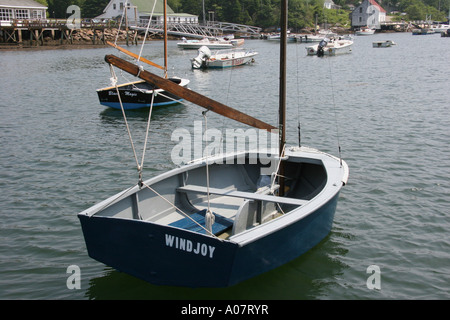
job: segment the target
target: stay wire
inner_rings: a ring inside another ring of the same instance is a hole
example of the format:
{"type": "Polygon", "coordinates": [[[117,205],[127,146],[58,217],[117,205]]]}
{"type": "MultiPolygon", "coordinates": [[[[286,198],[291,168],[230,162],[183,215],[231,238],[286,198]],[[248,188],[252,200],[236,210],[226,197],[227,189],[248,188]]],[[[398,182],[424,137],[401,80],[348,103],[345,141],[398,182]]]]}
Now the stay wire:
{"type": "Polygon", "coordinates": [[[326,59],[328,60],[329,71],[330,77],[330,82],[332,97],[334,114],[336,131],[337,138],[338,150],[340,162],[341,166],[342,164],[342,158],[340,140],[339,127],[338,123],[335,97],[334,90],[334,86],[333,81],[331,64],[330,59],[326,59]]]}
{"type": "Polygon", "coordinates": [[[301,131],[300,112],[300,83],[299,68],[300,70],[299,61],[300,61],[299,56],[299,46],[297,43],[296,50],[296,55],[297,71],[296,69],[297,75],[296,79],[297,81],[297,111],[298,131],[298,145],[300,148],[301,144],[301,131]]]}

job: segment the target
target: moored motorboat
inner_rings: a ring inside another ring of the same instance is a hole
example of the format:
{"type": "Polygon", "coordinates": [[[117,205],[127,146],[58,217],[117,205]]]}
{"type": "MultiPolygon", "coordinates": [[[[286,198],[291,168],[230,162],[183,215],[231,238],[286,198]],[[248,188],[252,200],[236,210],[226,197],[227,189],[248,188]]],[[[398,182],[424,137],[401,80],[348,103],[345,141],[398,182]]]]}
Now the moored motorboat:
{"type": "Polygon", "coordinates": [[[369,35],[373,35],[375,33],[376,29],[372,28],[364,27],[357,30],[356,29],[355,34],[361,36],[369,35]]]}
{"type": "Polygon", "coordinates": [[[384,41],[375,41],[372,43],[374,48],[377,48],[390,47],[397,44],[394,41],[390,40],[386,40],[384,41]]]}
{"type": "Polygon", "coordinates": [[[307,55],[313,55],[322,56],[326,55],[331,56],[350,53],[352,52],[353,41],[349,40],[337,39],[338,40],[332,39],[328,39],[326,38],[318,44],[311,46],[306,46],[307,55]]]}
{"type": "Polygon", "coordinates": [[[206,68],[225,68],[239,66],[250,63],[250,62],[254,62],[254,58],[258,53],[252,50],[247,50],[242,48],[234,49],[219,50],[214,52],[211,52],[208,47],[203,46],[198,51],[198,56],[191,60],[192,67],[195,69],[206,68]]]}
{"type": "Polygon", "coordinates": [[[177,46],[182,49],[198,49],[205,46],[211,49],[226,49],[235,47],[243,45],[245,39],[225,39],[227,38],[221,39],[218,38],[214,39],[204,38],[200,40],[194,39],[189,40],[183,37],[182,41],[177,43],[177,46]]]}

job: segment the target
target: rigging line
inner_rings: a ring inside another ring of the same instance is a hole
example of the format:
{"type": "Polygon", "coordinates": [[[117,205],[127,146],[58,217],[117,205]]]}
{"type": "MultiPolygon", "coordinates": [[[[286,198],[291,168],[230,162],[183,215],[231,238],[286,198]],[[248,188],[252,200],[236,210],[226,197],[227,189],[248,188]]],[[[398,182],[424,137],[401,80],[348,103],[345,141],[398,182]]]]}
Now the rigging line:
{"type": "Polygon", "coordinates": [[[145,137],[143,150],[141,162],[141,167],[140,165],[141,171],[143,168],[145,155],[148,138],[150,125],[152,112],[154,101],[155,94],[155,90],[153,90],[152,95],[152,97],[150,106],[148,119],[147,124],[146,133],[145,137]]]}
{"type": "Polygon", "coordinates": [[[138,160],[134,144],[129,127],[127,119],[123,105],[121,98],[119,89],[117,85],[117,78],[115,74],[113,66],[110,63],[110,69],[112,74],[112,78],[116,80],[115,81],[114,86],[115,86],[118,97],[122,112],[123,116],[126,126],[130,141],[133,152],[135,158],[138,171],[140,172],[141,170],[138,160]]]}
{"type": "Polygon", "coordinates": [[[334,114],[336,131],[337,138],[338,150],[340,162],[341,166],[342,164],[342,159],[341,150],[340,139],[338,122],[337,118],[337,114],[335,98],[333,81],[332,74],[332,70],[331,66],[330,59],[326,59],[328,60],[329,71],[330,75],[331,88],[333,105],[334,114]]]}
{"type": "Polygon", "coordinates": [[[118,30],[116,36],[114,44],[117,45],[117,41],[120,33],[120,29],[122,25],[124,16],[125,16],[126,9],[128,4],[128,0],[126,0],[124,5],[122,14],[121,19],[120,21],[118,30]]]}
{"type": "Polygon", "coordinates": [[[297,106],[298,134],[298,142],[299,148],[301,145],[301,134],[300,111],[300,84],[299,79],[300,81],[299,71],[300,67],[299,66],[299,60],[300,62],[298,51],[299,53],[298,47],[299,49],[299,44],[297,44],[296,49],[296,55],[297,71],[296,69],[297,77],[297,106]]]}
{"type": "Polygon", "coordinates": [[[132,186],[131,186],[125,190],[121,192],[115,197],[109,201],[110,202],[104,204],[98,211],[99,212],[103,210],[104,209],[109,206],[120,198],[125,194],[131,190],[131,189],[135,187],[135,185],[134,185],[132,186]]]}
{"type": "Polygon", "coordinates": [[[143,181],[143,186],[144,186],[153,192],[158,196],[168,203],[170,205],[176,210],[180,212],[180,213],[188,218],[196,224],[203,229],[212,236],[217,238],[219,238],[196,221],[193,219],[186,213],[179,208],[169,200],[162,195],[154,189],[148,185],[144,182],[143,181]]]}
{"type": "Polygon", "coordinates": [[[284,157],[285,152],[285,148],[286,144],[284,144],[281,155],[280,154],[278,161],[279,159],[276,170],[272,173],[272,176],[271,181],[272,179],[271,186],[271,193],[273,194],[274,187],[276,178],[277,177],[279,176],[285,178],[285,176],[278,174],[278,173],[282,159],[282,157],[284,157]]]}
{"type": "Polygon", "coordinates": [[[154,3],[151,14],[149,18],[149,22],[148,22],[146,30],[139,54],[139,58],[138,61],[140,61],[140,57],[141,58],[144,45],[147,38],[148,33],[149,29],[152,19],[154,11],[157,1],[154,1],[154,3]]]}
{"type": "MultiPolygon", "coordinates": [[[[210,207],[210,184],[209,170],[208,155],[208,149],[206,144],[206,151],[205,149],[206,154],[205,159],[206,166],[207,192],[207,202],[208,208],[206,213],[205,214],[205,226],[207,230],[208,228],[209,233],[212,233],[212,225],[214,224],[215,220],[215,215],[211,212],[210,207]]],[[[207,120],[206,113],[210,110],[208,109],[204,111],[203,110],[202,114],[205,120],[205,138],[206,142],[208,142],[207,137],[207,120]]]]}
{"type": "MultiPolygon", "coordinates": [[[[208,145],[206,144],[206,151],[205,149],[206,157],[205,155],[206,169],[206,173],[207,191],[207,196],[208,208],[208,212],[210,212],[210,204],[209,179],[209,172],[208,153],[208,145]]],[[[207,144],[208,141],[207,138],[207,120],[206,113],[210,110],[207,110],[202,112],[205,122],[205,138],[207,144]]]]}

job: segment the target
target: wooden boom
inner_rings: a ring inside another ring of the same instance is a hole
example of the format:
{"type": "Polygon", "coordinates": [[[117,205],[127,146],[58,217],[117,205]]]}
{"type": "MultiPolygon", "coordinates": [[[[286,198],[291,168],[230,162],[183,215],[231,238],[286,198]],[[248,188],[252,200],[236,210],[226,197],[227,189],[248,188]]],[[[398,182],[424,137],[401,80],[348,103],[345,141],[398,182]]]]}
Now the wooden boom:
{"type": "Polygon", "coordinates": [[[169,80],[165,79],[147,71],[141,69],[136,65],[113,55],[106,55],[105,60],[106,62],[123,70],[152,84],[157,87],[169,92],[179,97],[219,114],[242,123],[252,126],[259,129],[270,131],[278,128],[273,126],[223,104],[177,84],[169,80]]]}

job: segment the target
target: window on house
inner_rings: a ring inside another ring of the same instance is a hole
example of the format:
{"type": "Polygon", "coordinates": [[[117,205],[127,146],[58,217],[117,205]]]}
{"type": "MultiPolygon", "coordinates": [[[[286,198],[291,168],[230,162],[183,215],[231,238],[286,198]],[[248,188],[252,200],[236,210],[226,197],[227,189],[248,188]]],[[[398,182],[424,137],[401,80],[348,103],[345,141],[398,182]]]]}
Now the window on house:
{"type": "Polygon", "coordinates": [[[0,9],[0,21],[8,21],[12,20],[12,9],[0,9]]]}
{"type": "Polygon", "coordinates": [[[122,1],[120,4],[120,10],[123,10],[124,6],[122,1]]]}
{"type": "Polygon", "coordinates": [[[35,19],[43,19],[44,17],[43,11],[41,10],[33,10],[32,13],[32,18],[35,19]]]}
{"type": "Polygon", "coordinates": [[[113,10],[116,10],[116,4],[114,2],[113,6],[113,10]]]}
{"type": "Polygon", "coordinates": [[[363,11],[361,6],[359,9],[359,13],[362,13],[363,11]]]}
{"type": "Polygon", "coordinates": [[[15,12],[15,18],[18,19],[22,20],[25,19],[30,19],[29,10],[25,9],[16,9],[15,12]]]}

